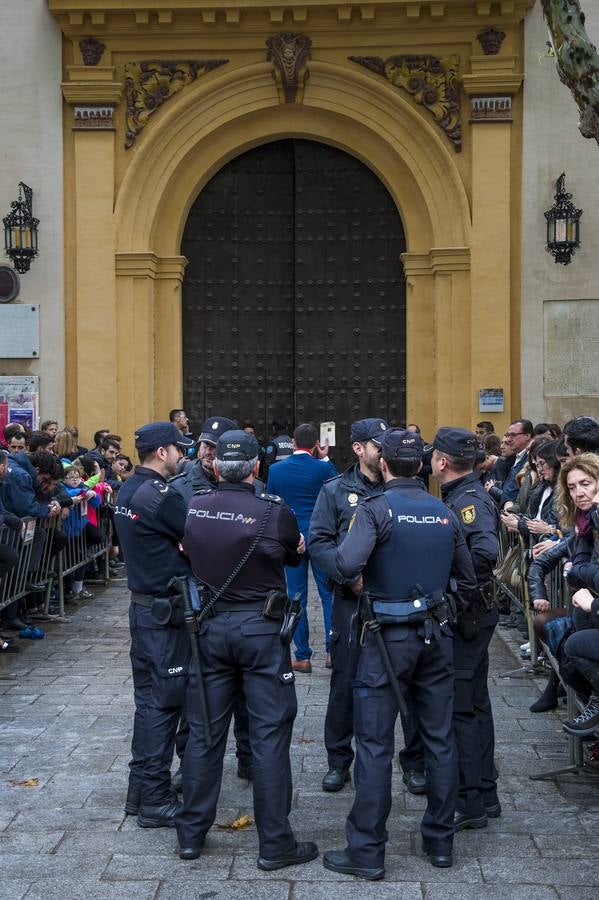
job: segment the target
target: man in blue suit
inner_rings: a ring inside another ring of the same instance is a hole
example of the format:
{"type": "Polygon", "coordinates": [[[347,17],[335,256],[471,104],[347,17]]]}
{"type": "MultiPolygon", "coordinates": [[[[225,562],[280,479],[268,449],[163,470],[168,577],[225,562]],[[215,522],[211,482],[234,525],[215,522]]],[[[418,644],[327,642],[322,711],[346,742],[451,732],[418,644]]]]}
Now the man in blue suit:
{"type": "MultiPolygon", "coordinates": [[[[337,475],[336,468],[328,458],[328,446],[320,447],[317,429],[309,424],[301,424],[295,430],[293,436],[293,454],[269,468],[267,491],[282,497],[295,514],[300,531],[307,541],[311,518],[320,489],[325,481],[337,475]]],[[[295,632],[295,659],[292,664],[294,671],[308,673],[312,672],[311,662],[312,650],[309,644],[309,629],[307,613],[308,573],[308,563],[310,562],[322,604],[326,639],[327,664],[330,668],[329,647],[332,605],[331,593],[327,587],[327,577],[311,560],[307,551],[296,568],[286,567],[287,589],[291,597],[299,592],[304,613],[295,632]]]]}

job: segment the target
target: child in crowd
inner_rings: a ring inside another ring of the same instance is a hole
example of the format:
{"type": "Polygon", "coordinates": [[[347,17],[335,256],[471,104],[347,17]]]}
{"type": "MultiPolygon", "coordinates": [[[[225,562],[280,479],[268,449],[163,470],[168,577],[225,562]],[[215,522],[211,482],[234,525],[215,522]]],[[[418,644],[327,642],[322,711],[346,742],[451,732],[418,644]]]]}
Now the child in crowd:
{"type": "MultiPolygon", "coordinates": [[[[90,522],[88,513],[91,508],[95,513],[101,502],[99,494],[93,489],[85,484],[82,477],[84,473],[78,466],[70,466],[64,471],[63,484],[73,503],[68,516],[63,523],[64,533],[70,538],[76,538],[83,534],[87,546],[103,543],[104,537],[97,525],[90,522]]],[[[67,584],[72,592],[72,598],[88,599],[93,596],[90,592],[84,591],[83,582],[86,566],[81,566],[67,578],[67,584]]]]}

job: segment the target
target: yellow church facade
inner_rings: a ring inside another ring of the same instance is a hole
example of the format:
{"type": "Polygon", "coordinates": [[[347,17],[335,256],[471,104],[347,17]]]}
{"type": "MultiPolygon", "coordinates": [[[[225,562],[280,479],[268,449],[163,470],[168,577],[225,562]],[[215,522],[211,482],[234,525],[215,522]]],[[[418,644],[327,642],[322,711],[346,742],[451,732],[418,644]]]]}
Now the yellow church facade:
{"type": "MultiPolygon", "coordinates": [[[[47,0],[63,37],[65,302],[66,328],[65,416],[87,434],[107,422],[124,436],[142,422],[160,418],[184,402],[185,344],[184,284],[188,261],[181,248],[190,211],[208,184],[235,159],[267,144],[289,140],[315,142],[351,155],[383,184],[399,214],[404,237],[400,258],[405,280],[405,420],[418,421],[426,435],[447,422],[469,426],[482,418],[492,418],[497,432],[520,410],[520,343],[522,108],[524,20],[534,0],[393,0],[368,3],[172,0],[47,0]],[[504,412],[481,413],[478,392],[490,388],[503,392],[504,412]]],[[[394,306],[387,292],[386,317],[394,306]]],[[[377,358],[368,349],[376,377],[377,358]]]]}

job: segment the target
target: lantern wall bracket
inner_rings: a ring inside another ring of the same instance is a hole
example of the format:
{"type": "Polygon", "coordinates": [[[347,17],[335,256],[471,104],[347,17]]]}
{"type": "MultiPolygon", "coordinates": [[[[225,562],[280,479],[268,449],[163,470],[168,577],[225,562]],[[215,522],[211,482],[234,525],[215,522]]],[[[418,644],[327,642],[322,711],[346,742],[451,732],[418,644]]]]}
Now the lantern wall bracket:
{"type": "Polygon", "coordinates": [[[572,194],[565,191],[565,173],[562,173],[556,181],[555,190],[555,203],[549,210],[544,213],[547,224],[547,239],[546,250],[553,255],[556,264],[568,265],[576,251],[580,246],[580,221],[583,211],[576,208],[572,202],[572,194]]]}

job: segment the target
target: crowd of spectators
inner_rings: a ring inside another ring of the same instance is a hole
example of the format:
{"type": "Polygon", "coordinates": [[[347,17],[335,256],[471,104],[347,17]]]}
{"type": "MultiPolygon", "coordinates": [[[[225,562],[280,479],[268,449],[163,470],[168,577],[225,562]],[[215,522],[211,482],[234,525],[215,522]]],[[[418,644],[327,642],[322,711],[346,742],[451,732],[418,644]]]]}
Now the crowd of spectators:
{"type": "MultiPolygon", "coordinates": [[[[94,448],[88,449],[78,443],[78,429],[67,425],[61,431],[56,420],[46,420],[37,431],[29,431],[22,424],[12,423],[5,426],[0,443],[0,524],[15,531],[23,529],[25,519],[60,518],[62,527],[52,533],[52,555],[63,549],[70,537],[82,536],[88,546],[97,545],[105,539],[98,529],[98,509],[101,503],[114,499],[122,483],[133,470],[132,460],[121,451],[121,438],[107,429],[98,430],[94,436],[94,448]]],[[[30,617],[41,610],[41,587],[32,582],[31,590],[25,597],[6,606],[0,612],[0,624],[3,635],[0,639],[0,652],[16,652],[19,648],[15,639],[7,635],[13,631],[23,637],[43,637],[43,631],[32,627],[30,617]]],[[[95,564],[91,562],[65,577],[66,602],[74,603],[92,596],[84,587],[84,578],[96,576],[95,564]]],[[[14,548],[0,542],[0,579],[17,566],[18,555],[14,548]]],[[[110,552],[110,569],[116,573],[121,566],[117,537],[115,531],[110,552]]]]}

